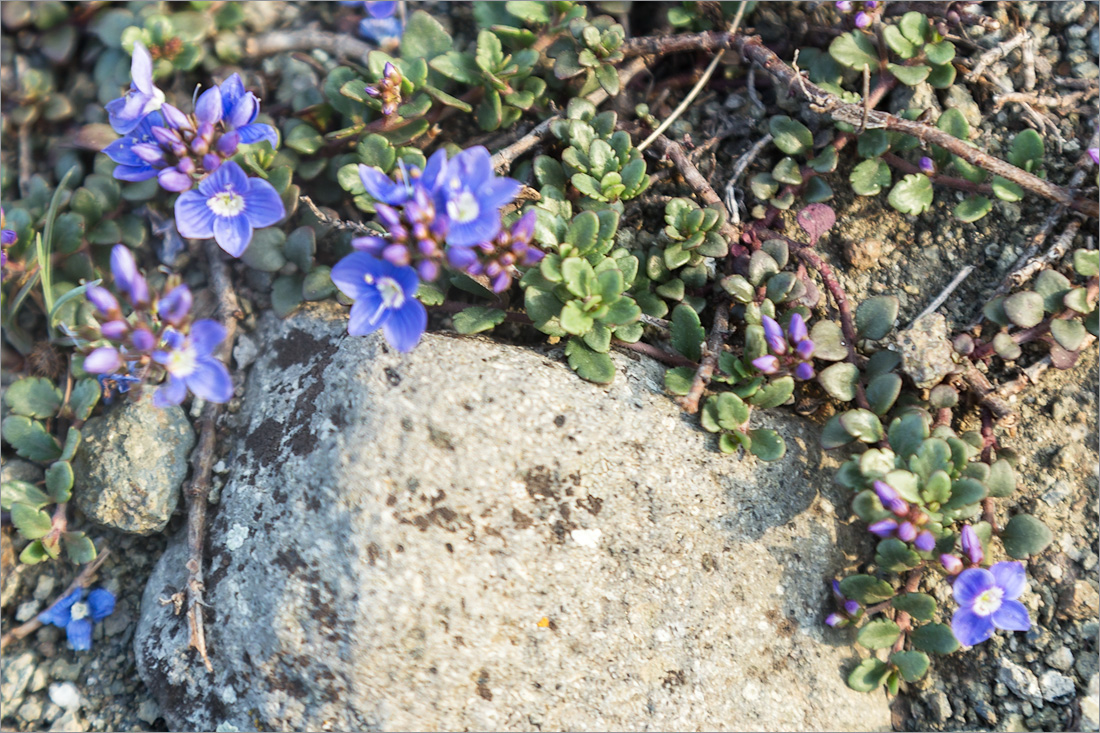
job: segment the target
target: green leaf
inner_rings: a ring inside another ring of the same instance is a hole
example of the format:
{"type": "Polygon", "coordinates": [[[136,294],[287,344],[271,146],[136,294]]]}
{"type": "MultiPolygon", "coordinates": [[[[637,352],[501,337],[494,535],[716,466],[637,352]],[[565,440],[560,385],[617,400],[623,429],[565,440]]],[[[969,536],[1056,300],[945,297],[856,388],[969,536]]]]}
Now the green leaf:
{"type": "Polygon", "coordinates": [[[1080,349],[1087,335],[1086,327],[1077,320],[1054,319],[1050,325],[1052,336],[1061,347],[1070,352],[1075,352],[1080,349]]]}
{"type": "Polygon", "coordinates": [[[308,124],[303,123],[295,126],[287,132],[284,138],[284,143],[287,147],[307,155],[311,155],[321,148],[324,143],[324,139],[318,131],[308,124]]]}
{"type": "Polygon", "coordinates": [[[73,413],[73,419],[81,421],[87,420],[98,401],[101,394],[101,390],[97,380],[90,378],[85,378],[76,382],[70,396],[70,407],[73,413]]]}
{"type": "Polygon", "coordinates": [[[890,168],[886,162],[877,158],[872,158],[862,162],[853,168],[849,176],[850,185],[855,193],[862,196],[873,196],[879,194],[885,187],[890,185],[892,179],[890,168]]]}
{"type": "Polygon", "coordinates": [[[818,155],[807,162],[808,167],[819,173],[828,173],[832,172],[836,169],[838,161],[837,151],[835,145],[830,144],[820,151],[818,155]]]}
{"type": "Polygon", "coordinates": [[[840,414],[840,422],[849,434],[865,443],[876,443],[885,436],[885,432],[877,415],[867,409],[853,409],[840,414]]]}
{"type": "Polygon", "coordinates": [[[834,194],[830,185],[822,177],[813,177],[807,182],[806,187],[803,193],[803,198],[809,203],[820,203],[831,199],[834,194]]]}
{"type": "Polygon", "coordinates": [[[784,440],[775,430],[767,429],[753,429],[748,431],[751,442],[750,451],[761,460],[769,462],[779,460],[784,456],[786,448],[784,440]]]}
{"type": "Polygon", "coordinates": [[[70,427],[66,435],[66,439],[63,448],[62,453],[59,460],[64,461],[71,461],[75,455],[82,439],[82,435],[80,430],[74,427],[70,427]]]}
{"type": "Polygon", "coordinates": [[[978,220],[982,218],[990,212],[992,208],[992,201],[984,196],[976,195],[971,195],[963,201],[956,205],[954,209],[954,214],[956,218],[963,222],[970,223],[978,220]]]}
{"type": "Polygon", "coordinates": [[[831,365],[820,372],[818,376],[818,381],[833,398],[843,402],[849,402],[855,399],[856,387],[859,377],[859,371],[856,366],[846,362],[842,362],[831,365]]]}
{"type": "Polygon", "coordinates": [[[50,498],[56,503],[66,502],[70,499],[74,478],[71,464],[67,461],[56,461],[45,472],[46,485],[50,498]]]}
{"type": "Polygon", "coordinates": [[[1016,559],[1025,559],[1030,556],[1038,554],[1052,542],[1053,535],[1043,522],[1033,516],[1026,514],[1018,514],[1012,518],[1002,532],[1001,539],[1007,554],[1016,559]]]}
{"type": "Polygon", "coordinates": [[[890,599],[894,597],[894,591],[888,582],[865,574],[859,574],[846,577],[840,581],[840,590],[845,598],[855,600],[864,605],[869,606],[890,599]]]}
{"type": "Polygon", "coordinates": [[[63,395],[50,380],[40,377],[27,377],[16,381],[8,388],[4,399],[10,409],[16,414],[43,419],[54,416],[62,404],[63,395]]]}
{"type": "MultiPolygon", "coordinates": [[[[901,377],[893,373],[885,373],[877,376],[870,380],[866,389],[866,395],[872,411],[877,415],[885,415],[891,408],[899,396],[902,385],[901,377]]],[[[872,441],[866,442],[877,442],[882,436],[872,441]]]]}
{"type": "Polygon", "coordinates": [[[453,42],[451,37],[439,21],[423,10],[416,10],[410,17],[402,35],[400,50],[402,59],[422,59],[429,62],[437,56],[441,55],[451,50],[453,42]]]}
{"type": "Polygon", "coordinates": [[[570,366],[579,376],[588,381],[600,384],[610,383],[614,379],[615,373],[614,363],[608,355],[596,352],[587,346],[580,338],[570,338],[566,345],[565,352],[570,366]]]}
{"type": "Polygon", "coordinates": [[[924,593],[905,593],[894,598],[892,604],[895,609],[909,613],[912,617],[920,621],[931,621],[937,608],[937,604],[932,596],[924,593]]]}
{"type": "Polygon", "coordinates": [[[676,351],[692,361],[698,362],[702,356],[702,344],[706,337],[706,331],[702,326],[698,315],[693,308],[686,304],[680,304],[673,310],[670,327],[671,333],[671,344],[676,351]]]}
{"type": "Polygon", "coordinates": [[[997,498],[1007,497],[1015,491],[1016,485],[1016,477],[1011,464],[1006,459],[999,459],[990,466],[990,473],[985,482],[989,496],[997,498]]]}
{"type": "Polygon", "coordinates": [[[862,337],[874,340],[883,339],[892,329],[900,307],[900,300],[894,296],[884,295],[871,297],[860,303],[855,312],[855,324],[857,331],[862,337]]]}
{"type": "Polygon", "coordinates": [[[1012,323],[1022,328],[1029,328],[1041,322],[1044,316],[1044,298],[1034,291],[1021,291],[1007,297],[1004,301],[1004,310],[1007,316],[1012,323]]]}
{"type": "Polygon", "coordinates": [[[275,315],[280,318],[284,318],[292,312],[303,300],[302,288],[303,278],[299,275],[277,277],[272,286],[271,304],[275,315]]]}
{"type": "Polygon", "coordinates": [[[944,655],[952,653],[961,647],[959,643],[955,638],[949,627],[943,624],[936,623],[923,625],[910,632],[910,639],[915,647],[927,652],[944,655]]]}
{"type": "Polygon", "coordinates": [[[336,293],[336,288],[331,279],[331,267],[321,265],[315,268],[303,277],[302,284],[302,298],[307,301],[319,301],[328,298],[336,293]]]}
{"type": "Polygon", "coordinates": [[[20,562],[30,565],[41,563],[47,560],[51,557],[38,539],[26,546],[19,556],[20,562]]]}
{"type": "Polygon", "coordinates": [[[822,430],[820,441],[822,448],[826,450],[831,450],[848,445],[855,440],[841,424],[839,415],[833,415],[825,424],[822,430]]]}
{"type": "Polygon", "coordinates": [[[857,642],[866,648],[874,650],[888,648],[897,640],[900,634],[900,627],[892,621],[885,619],[876,619],[863,626],[857,634],[857,642]]]}
{"type": "Polygon", "coordinates": [[[890,538],[880,541],[876,549],[875,562],[880,568],[888,572],[899,573],[918,566],[921,562],[921,557],[903,541],[896,538],[890,538]]]}
{"type": "Polygon", "coordinates": [[[828,361],[839,361],[847,358],[848,350],[845,344],[840,326],[833,321],[825,320],[818,320],[811,329],[810,338],[815,345],[813,355],[816,358],[828,361]]]}
{"type": "Polygon", "coordinates": [[[930,75],[928,76],[927,81],[933,88],[940,89],[945,89],[949,87],[954,83],[957,73],[955,68],[952,64],[934,65],[930,75]]]}
{"type": "Polygon", "coordinates": [[[1021,131],[1014,138],[1007,156],[1009,162],[1015,166],[1030,171],[1044,156],[1044,146],[1042,138],[1036,130],[1028,128],[1021,131]]]}
{"type": "Polygon", "coordinates": [[[675,367],[666,371],[665,376],[665,385],[667,390],[672,393],[678,395],[687,395],[690,391],[694,379],[695,369],[691,367],[675,367]]]}
{"type": "Polygon", "coordinates": [[[240,259],[251,268],[267,272],[278,272],[286,263],[284,249],[286,234],[282,229],[274,227],[268,227],[254,232],[252,240],[240,259]]]}
{"type": "Polygon", "coordinates": [[[67,532],[62,534],[61,538],[70,560],[76,564],[83,564],[91,562],[96,558],[97,553],[94,545],[84,532],[67,532]]]}
{"type": "Polygon", "coordinates": [[[888,197],[888,201],[892,207],[903,213],[914,214],[921,214],[929,209],[933,200],[933,191],[931,181],[925,174],[908,174],[893,187],[888,197]]]}
{"type": "Polygon", "coordinates": [[[920,45],[910,41],[904,36],[896,25],[886,25],[883,29],[883,36],[888,46],[902,59],[907,60],[916,56],[920,49],[920,45]]]}
{"type": "Polygon", "coordinates": [[[596,69],[596,78],[600,85],[608,94],[613,96],[618,94],[620,86],[619,77],[616,68],[611,64],[601,64],[596,69]]]}
{"type": "Polygon", "coordinates": [[[731,431],[740,430],[748,421],[751,409],[735,394],[730,392],[723,392],[708,400],[708,404],[713,405],[713,414],[718,428],[731,431]]]}
{"type": "Polygon", "coordinates": [[[1008,333],[998,333],[994,338],[992,342],[994,349],[998,356],[1007,361],[1012,361],[1019,358],[1022,354],[1022,349],[1008,333]]]}
{"type": "Polygon", "coordinates": [[[13,480],[0,483],[0,507],[4,510],[10,510],[13,505],[17,503],[31,506],[36,509],[54,503],[52,499],[35,485],[25,481],[13,480]]]}
{"type": "Polygon", "coordinates": [[[890,672],[890,667],[879,659],[872,657],[862,660],[848,676],[847,683],[850,688],[859,692],[872,692],[881,686],[890,672]]]}
{"type": "Polygon", "coordinates": [[[951,497],[944,508],[950,509],[956,509],[975,504],[987,496],[987,490],[984,484],[971,478],[959,478],[952,484],[951,497]]]}
{"type": "Polygon", "coordinates": [[[890,662],[897,668],[903,679],[908,682],[916,682],[925,676],[930,666],[930,660],[924,652],[918,651],[899,651],[891,655],[890,662]]]}
{"type": "Polygon", "coordinates": [[[795,386],[794,379],[788,375],[770,382],[765,386],[757,391],[749,398],[749,402],[756,407],[763,409],[769,409],[784,404],[791,398],[795,386]]]}
{"type": "Polygon", "coordinates": [[[898,24],[899,29],[905,38],[914,44],[921,45],[925,43],[929,39],[930,33],[930,24],[927,17],[917,11],[909,11],[903,15],[898,24]]]}
{"type": "Polygon", "coordinates": [[[1022,200],[1023,196],[1023,190],[1019,185],[999,176],[994,175],[992,182],[992,186],[993,192],[999,199],[1010,202],[1014,202],[1022,200]]]}
{"type": "Polygon", "coordinates": [[[942,113],[937,120],[936,125],[937,128],[961,140],[968,140],[970,135],[971,128],[964,114],[958,108],[950,108],[942,113]]]}
{"type": "Polygon", "coordinates": [[[462,334],[473,334],[490,330],[504,321],[507,313],[498,309],[480,306],[475,306],[464,310],[454,316],[453,323],[456,330],[462,334]]]}
{"type": "Polygon", "coordinates": [[[798,164],[792,157],[785,157],[776,164],[772,171],[772,177],[778,182],[793,185],[799,185],[804,181],[798,164]]]}
{"type": "Polygon", "coordinates": [[[866,35],[856,30],[839,36],[832,41],[829,48],[829,55],[839,63],[851,69],[861,70],[866,66],[872,71],[879,69],[879,59],[875,47],[866,35]]]}
{"type": "Polygon", "coordinates": [[[949,41],[942,41],[938,43],[926,44],[924,47],[925,56],[929,63],[935,66],[939,66],[950,63],[954,59],[956,51],[955,46],[949,41]]]}
{"type": "Polygon", "coordinates": [[[552,18],[550,14],[550,5],[544,2],[538,2],[523,0],[509,0],[505,4],[507,11],[513,15],[532,24],[545,24],[551,22],[552,18]]]}
{"type": "Polygon", "coordinates": [[[11,520],[22,536],[28,539],[37,539],[46,535],[52,529],[52,523],[50,517],[46,512],[26,504],[16,503],[11,508],[11,520]]]}
{"type": "Polygon", "coordinates": [[[812,149],[813,141],[812,131],[800,122],[784,115],[770,117],[769,128],[776,146],[787,155],[804,155],[812,149]]]}
{"type": "Polygon", "coordinates": [[[866,158],[875,158],[881,156],[890,149],[890,140],[885,130],[877,129],[869,130],[858,136],[857,143],[857,151],[860,156],[866,158]]]}
{"type": "Polygon", "coordinates": [[[1079,249],[1074,252],[1073,262],[1076,273],[1082,277],[1094,277],[1100,274],[1100,250],[1091,250],[1079,249]]]}
{"type": "Polygon", "coordinates": [[[892,421],[888,430],[889,443],[894,451],[899,457],[906,458],[916,453],[920,448],[923,442],[929,435],[928,425],[923,416],[916,412],[910,412],[892,421]]]}
{"type": "Polygon", "coordinates": [[[762,249],[759,249],[752,253],[748,266],[747,273],[750,284],[754,287],[761,285],[766,279],[779,272],[779,266],[775,259],[767,252],[762,249]]]}
{"type": "Polygon", "coordinates": [[[61,456],[61,447],[57,440],[47,432],[41,423],[24,416],[12,415],[3,420],[2,429],[4,439],[15,448],[18,455],[29,460],[39,462],[47,462],[55,460],[61,456]]]}
{"type": "Polygon", "coordinates": [[[921,83],[928,77],[932,70],[930,66],[922,64],[907,66],[889,63],[887,65],[890,72],[902,83],[908,86],[915,86],[921,83]]]}

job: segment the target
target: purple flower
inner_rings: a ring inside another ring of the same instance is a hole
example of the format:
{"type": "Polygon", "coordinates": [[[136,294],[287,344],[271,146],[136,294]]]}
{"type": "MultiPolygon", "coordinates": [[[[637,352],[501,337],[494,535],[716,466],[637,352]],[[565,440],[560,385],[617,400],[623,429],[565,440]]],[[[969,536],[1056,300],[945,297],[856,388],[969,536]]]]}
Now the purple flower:
{"type": "MultiPolygon", "coordinates": [[[[14,230],[3,228],[0,231],[0,244],[4,248],[9,247],[15,243],[17,239],[17,232],[14,230]]],[[[4,215],[2,207],[0,207],[0,227],[2,227],[4,222],[4,215]]]]}
{"type": "Polygon", "coordinates": [[[919,159],[918,166],[921,171],[927,175],[933,175],[937,169],[934,162],[929,156],[924,156],[919,159]]]}
{"type": "Polygon", "coordinates": [[[175,204],[175,215],[178,230],[183,237],[205,239],[213,237],[221,248],[234,257],[239,257],[249,245],[254,229],[273,225],[285,216],[285,209],[278,194],[270,183],[261,179],[248,177],[236,162],[228,161],[200,183],[197,191],[189,191],[180,195],[175,204]]]}
{"type": "Polygon", "coordinates": [[[780,367],[778,358],[772,355],[765,355],[752,360],[752,365],[759,371],[764,374],[774,374],[778,372],[780,367]]]}
{"type": "Polygon", "coordinates": [[[971,564],[976,565],[980,564],[984,558],[984,554],[982,544],[972,525],[966,525],[962,528],[961,535],[961,543],[963,554],[969,559],[971,564]]]}
{"type": "Polygon", "coordinates": [[[388,343],[401,352],[411,351],[418,342],[427,325],[427,314],[424,306],[415,296],[419,283],[416,270],[408,266],[400,267],[362,252],[353,252],[345,257],[332,268],[331,275],[332,281],[343,293],[355,301],[351,309],[348,331],[352,335],[367,335],[381,328],[388,343]]]}
{"type": "Polygon", "coordinates": [[[122,135],[128,133],[136,127],[146,115],[160,108],[165,99],[164,93],[153,84],[153,62],[149,51],[139,42],[135,42],[132,55],[131,74],[132,79],[131,88],[124,97],[110,101],[105,105],[111,126],[122,135]]]}
{"type": "Polygon", "coordinates": [[[853,7],[851,0],[837,0],[835,3],[835,7],[842,12],[850,12],[853,7]]]}
{"type": "Polygon", "coordinates": [[[192,294],[187,285],[181,284],[170,291],[157,302],[157,312],[160,317],[172,325],[178,327],[183,320],[188,316],[192,303],[192,294]]]}
{"type": "Polygon", "coordinates": [[[233,396],[233,383],[226,367],[213,356],[213,352],[226,337],[225,328],[213,320],[204,319],[194,322],[187,337],[171,327],[162,335],[167,348],[153,352],[153,359],[168,371],[168,381],[154,393],[153,405],[163,407],[181,404],[188,390],[197,396],[210,402],[221,403],[227,402],[233,396]]]}
{"type": "Polygon", "coordinates": [[[56,602],[45,611],[38,615],[38,621],[44,624],[51,624],[65,629],[70,648],[79,651],[91,650],[93,624],[113,614],[116,601],[115,596],[105,589],[98,588],[91,591],[81,587],[76,589],[56,602]]]}
{"type": "Polygon", "coordinates": [[[914,547],[921,552],[931,552],[935,546],[935,537],[929,530],[923,530],[918,535],[914,543],[914,547]]]}
{"type": "Polygon", "coordinates": [[[898,525],[896,534],[898,539],[908,543],[914,541],[917,537],[917,529],[910,521],[903,521],[898,525]]]}
{"type": "Polygon", "coordinates": [[[857,28],[864,29],[871,25],[872,19],[869,14],[861,11],[857,13],[854,20],[854,24],[857,28]]]}
{"type": "Polygon", "coordinates": [[[149,288],[146,280],[137,269],[136,263],[130,250],[123,244],[113,246],[110,261],[111,269],[117,290],[125,293],[132,305],[136,307],[149,302],[149,288]]]}
{"type": "Polygon", "coordinates": [[[447,217],[447,245],[454,247],[469,247],[492,239],[501,231],[500,209],[515,199],[522,187],[518,181],[495,175],[488,150],[481,145],[463,151],[447,162],[446,171],[437,188],[437,206],[447,217]]]}
{"type": "Polygon", "coordinates": [[[1100,164],[1100,148],[1089,148],[1088,153],[1092,159],[1096,164],[1100,164]]]}
{"type": "MultiPolygon", "coordinates": [[[[788,328],[788,336],[791,342],[797,344],[804,342],[808,339],[808,331],[803,317],[799,313],[795,312],[791,315],[788,328]]],[[[809,350],[812,351],[812,342],[809,350]]]]}
{"type": "Polygon", "coordinates": [[[154,130],[164,126],[164,119],[161,111],[155,111],[145,116],[122,137],[109,144],[103,151],[111,160],[118,164],[112,174],[115,179],[133,182],[143,181],[156,176],[158,170],[167,165],[167,161],[158,143],[154,130]]]}
{"type": "Polygon", "coordinates": [[[949,575],[958,575],[963,569],[963,564],[961,559],[954,555],[948,554],[940,554],[940,560],[941,564],[949,575]]]}
{"type": "Polygon", "coordinates": [[[876,494],[885,508],[900,517],[907,515],[909,510],[908,504],[901,498],[897,491],[883,481],[878,480],[874,482],[873,486],[876,494]]]}
{"type": "Polygon", "coordinates": [[[990,569],[970,568],[959,574],[953,585],[954,597],[960,608],[952,616],[951,627],[957,640],[964,646],[973,646],[990,638],[995,628],[1010,631],[1027,631],[1031,625],[1027,610],[1017,599],[1022,593],[1026,584],[1026,577],[1022,562],[1001,562],[993,565],[990,569]]]}
{"type": "Polygon", "coordinates": [[[781,355],[785,354],[787,350],[787,342],[784,336],[782,328],[777,321],[766,315],[762,315],[762,323],[765,334],[765,338],[771,351],[776,354],[781,355]]]}
{"type": "Polygon", "coordinates": [[[397,3],[392,1],[367,1],[362,3],[369,16],[360,21],[359,28],[360,37],[380,45],[398,38],[402,35],[403,27],[400,19],[394,16],[397,3]]]}
{"type": "Polygon", "coordinates": [[[83,370],[91,374],[110,374],[118,370],[122,365],[122,359],[120,353],[115,347],[100,347],[95,349],[86,356],[83,363],[83,370]]]}
{"type": "Polygon", "coordinates": [[[802,362],[797,365],[794,370],[794,374],[795,378],[801,381],[808,381],[815,376],[815,372],[811,363],[807,362],[802,362]]]}
{"type": "MultiPolygon", "coordinates": [[[[245,90],[240,76],[235,72],[219,86],[220,96],[223,108],[221,118],[228,128],[238,134],[240,143],[250,144],[267,140],[274,149],[278,146],[278,134],[272,126],[255,122],[259,109],[259,100],[252,92],[245,90]]],[[[231,155],[233,150],[219,150],[227,155],[231,155]]],[[[223,147],[230,147],[227,142],[223,147]]]]}
{"type": "Polygon", "coordinates": [[[837,628],[843,628],[862,617],[863,609],[857,601],[846,598],[841,591],[839,582],[834,579],[832,583],[832,592],[838,611],[829,615],[825,620],[830,627],[837,628]]]}
{"type": "Polygon", "coordinates": [[[869,525],[868,531],[877,536],[884,539],[893,536],[898,527],[898,523],[896,519],[892,518],[886,518],[869,525]]]}

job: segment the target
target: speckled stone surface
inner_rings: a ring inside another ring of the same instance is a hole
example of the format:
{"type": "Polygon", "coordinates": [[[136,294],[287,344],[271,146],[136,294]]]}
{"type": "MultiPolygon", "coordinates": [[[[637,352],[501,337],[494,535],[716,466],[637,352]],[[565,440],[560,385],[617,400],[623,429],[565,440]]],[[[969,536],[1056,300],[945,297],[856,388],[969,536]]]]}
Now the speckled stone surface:
{"type": "Polygon", "coordinates": [[[269,316],[259,334],[263,345],[247,389],[245,422],[232,452],[231,472],[210,528],[207,632],[214,672],[209,675],[186,647],[187,625],[159,602],[184,586],[184,537],[173,540],[145,590],[135,649],[142,675],[174,729],[212,729],[226,722],[242,730],[620,729],[889,730],[890,716],[884,695],[854,693],[843,681],[856,660],[848,637],[822,625],[829,606],[827,581],[843,565],[836,534],[852,531],[835,520],[833,478],[807,424],[778,414],[762,418],[788,440],[787,458],[773,465],[721,455],[714,440],[662,393],[662,367],[615,354],[618,376],[609,388],[585,383],[550,354],[478,339],[430,335],[409,356],[388,351],[380,338],[348,338],[342,308],[317,304],[282,322],[269,316]]]}
{"type": "Polygon", "coordinates": [[[946,318],[939,313],[931,313],[916,320],[910,328],[898,334],[897,343],[902,359],[902,369],[918,387],[927,388],[937,385],[956,367],[953,346],[948,336],[946,318]]]}

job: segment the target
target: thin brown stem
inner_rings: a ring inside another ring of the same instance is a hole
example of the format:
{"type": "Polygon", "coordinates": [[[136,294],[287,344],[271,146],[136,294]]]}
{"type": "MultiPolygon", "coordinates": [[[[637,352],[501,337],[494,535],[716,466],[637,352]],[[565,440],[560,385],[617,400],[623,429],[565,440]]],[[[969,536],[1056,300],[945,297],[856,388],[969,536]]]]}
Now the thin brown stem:
{"type": "Polygon", "coordinates": [[[699,406],[699,402],[707,385],[717,367],[723,341],[728,328],[729,318],[729,302],[722,302],[716,307],[713,324],[706,346],[706,351],[694,377],[689,393],[680,400],[680,404],[685,411],[691,414],[697,413],[699,406]]]}
{"type": "Polygon", "coordinates": [[[629,343],[613,338],[612,344],[618,348],[639,353],[672,367],[681,367],[698,368],[698,364],[678,354],[673,354],[648,343],[640,342],[629,343]]]}

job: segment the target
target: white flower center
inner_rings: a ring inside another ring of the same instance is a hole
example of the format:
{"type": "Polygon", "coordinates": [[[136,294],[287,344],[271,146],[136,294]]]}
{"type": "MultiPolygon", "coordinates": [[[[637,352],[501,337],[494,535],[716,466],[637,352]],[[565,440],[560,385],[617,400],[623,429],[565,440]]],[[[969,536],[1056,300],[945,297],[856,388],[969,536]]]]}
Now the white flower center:
{"type": "Polygon", "coordinates": [[[196,355],[192,346],[188,345],[180,349],[170,352],[165,366],[169,373],[176,377],[183,378],[188,376],[196,369],[196,355]]]}
{"type": "Polygon", "coordinates": [[[973,604],[973,609],[975,613],[981,616],[989,616],[999,609],[1002,604],[1004,593],[1003,589],[999,587],[994,587],[980,594],[973,604]]]}
{"type": "Polygon", "coordinates": [[[207,205],[216,215],[229,218],[237,216],[244,210],[245,202],[242,196],[230,190],[217,193],[206,201],[207,205]]]}
{"type": "Polygon", "coordinates": [[[387,277],[383,277],[378,280],[377,287],[382,298],[384,308],[389,309],[396,309],[402,307],[405,301],[405,296],[398,282],[392,278],[387,277]]]}
{"type": "Polygon", "coordinates": [[[77,620],[85,618],[89,615],[89,608],[87,603],[83,602],[76,602],[71,608],[70,612],[72,620],[77,620]]]}
{"type": "Polygon", "coordinates": [[[145,115],[160,109],[165,101],[165,95],[163,91],[158,88],[154,87],[154,94],[145,105],[142,110],[142,114],[145,115]]]}
{"type": "Polygon", "coordinates": [[[480,207],[477,199],[472,192],[466,190],[456,197],[447,202],[447,213],[452,220],[462,224],[473,220],[477,218],[480,212],[480,207]]]}

